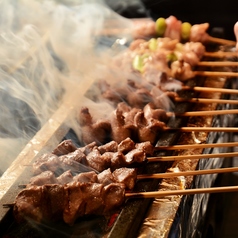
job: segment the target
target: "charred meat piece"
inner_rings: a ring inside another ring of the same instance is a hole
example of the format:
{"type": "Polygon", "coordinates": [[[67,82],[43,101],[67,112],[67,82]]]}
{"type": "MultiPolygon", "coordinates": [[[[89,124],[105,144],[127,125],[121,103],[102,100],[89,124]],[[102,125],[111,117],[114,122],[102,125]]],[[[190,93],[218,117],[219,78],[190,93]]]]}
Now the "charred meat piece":
{"type": "Polygon", "coordinates": [[[113,114],[111,120],[112,135],[112,139],[118,143],[119,143],[123,140],[129,137],[130,139],[134,133],[134,132],[136,129],[136,127],[132,124],[126,124],[124,114],[123,116],[123,111],[116,109],[113,114]]]}
{"type": "Polygon", "coordinates": [[[65,204],[65,198],[64,187],[60,185],[45,185],[43,186],[32,186],[25,189],[20,192],[17,196],[15,200],[14,209],[13,208],[14,215],[17,221],[20,222],[31,219],[38,222],[47,221],[57,221],[62,218],[63,211],[65,204]]]}
{"type": "Polygon", "coordinates": [[[160,131],[165,127],[165,123],[158,120],[156,120],[152,118],[148,120],[144,117],[144,113],[138,113],[135,118],[135,124],[137,125],[138,131],[138,138],[139,142],[143,142],[148,141],[152,144],[155,144],[158,137],[159,131],[160,131]]]}
{"type": "Polygon", "coordinates": [[[125,192],[125,185],[120,183],[112,183],[104,187],[103,195],[104,203],[104,209],[103,213],[106,214],[110,213],[110,214],[115,210],[119,208],[124,202],[125,192]]]}
{"type": "Polygon", "coordinates": [[[69,183],[73,181],[73,176],[70,170],[66,171],[64,173],[57,177],[57,179],[58,183],[64,185],[62,184],[66,184],[69,183]]]}
{"type": "Polygon", "coordinates": [[[33,164],[33,171],[35,175],[40,174],[41,172],[49,170],[50,171],[54,171],[54,172],[58,170],[59,162],[59,157],[57,155],[48,153],[46,153],[39,157],[33,164]]]}
{"type": "Polygon", "coordinates": [[[98,178],[96,172],[92,171],[89,172],[81,173],[73,177],[73,181],[83,183],[90,183],[88,182],[94,183],[98,183],[98,178]]]}
{"type": "Polygon", "coordinates": [[[149,142],[151,141],[145,141],[147,142],[136,143],[135,148],[140,150],[144,151],[147,156],[153,156],[154,154],[154,146],[149,142]]]}
{"type": "Polygon", "coordinates": [[[104,154],[106,152],[116,152],[118,149],[118,143],[116,141],[112,141],[110,142],[109,142],[103,145],[99,146],[98,147],[99,152],[102,154],[104,154]]]}
{"type": "Polygon", "coordinates": [[[99,183],[104,185],[105,186],[111,183],[115,182],[114,178],[110,169],[111,168],[108,168],[97,175],[98,181],[99,183]]]}
{"type": "Polygon", "coordinates": [[[95,141],[98,145],[104,144],[104,143],[108,142],[111,137],[111,125],[109,121],[103,120],[99,120],[95,122],[94,122],[92,117],[87,107],[83,107],[80,112],[79,119],[79,123],[81,127],[82,133],[82,139],[83,143],[87,144],[95,141]]]}
{"type": "Polygon", "coordinates": [[[30,186],[34,185],[41,186],[45,184],[57,184],[58,182],[58,181],[53,172],[51,171],[45,171],[40,174],[31,178],[30,181],[30,186]]]}
{"type": "Polygon", "coordinates": [[[102,215],[106,215],[110,214],[120,207],[123,204],[125,195],[125,188],[124,184],[118,183],[112,183],[104,187],[102,184],[94,183],[83,183],[76,182],[65,185],[58,185],[60,184],[37,186],[33,186],[23,189],[16,197],[13,210],[14,216],[17,222],[22,222],[28,220],[33,220],[39,222],[47,221],[54,222],[62,220],[69,225],[73,225],[77,218],[87,215],[93,214],[102,215]]]}
{"type": "Polygon", "coordinates": [[[145,106],[143,109],[144,115],[147,120],[148,120],[152,118],[156,120],[162,121],[164,122],[168,121],[169,117],[167,115],[166,111],[164,109],[160,109],[159,107],[159,109],[155,107],[154,103],[151,102],[146,105],[145,106]]]}
{"type": "Polygon", "coordinates": [[[80,187],[80,183],[70,183],[64,187],[65,193],[65,199],[64,197],[65,202],[65,206],[63,210],[63,219],[66,224],[73,225],[76,219],[79,217],[83,216],[85,211],[85,204],[86,202],[83,197],[83,193],[80,187]]]}
{"type": "Polygon", "coordinates": [[[52,152],[52,154],[54,154],[58,156],[64,155],[74,151],[78,148],[76,146],[71,139],[67,139],[69,140],[65,140],[60,143],[52,152]]]}
{"type": "Polygon", "coordinates": [[[100,172],[106,169],[110,166],[110,161],[108,161],[108,158],[104,159],[104,158],[106,158],[101,155],[99,150],[95,148],[95,149],[88,154],[86,158],[86,165],[90,167],[99,172],[100,172]]]}
{"type": "Polygon", "coordinates": [[[13,210],[15,218],[17,222],[22,222],[26,219],[33,219],[34,221],[41,222],[44,216],[44,207],[45,203],[42,203],[43,199],[43,191],[42,187],[38,186],[32,186],[30,187],[25,189],[20,192],[17,196],[15,200],[14,208],[13,210]]]}
{"type": "Polygon", "coordinates": [[[102,184],[96,183],[82,183],[80,187],[83,194],[83,197],[86,204],[84,213],[85,215],[94,214],[99,215],[103,213],[104,207],[104,202],[102,194],[103,194],[103,190],[104,186],[102,184]]]}
{"type": "Polygon", "coordinates": [[[79,163],[80,163],[86,159],[86,155],[81,151],[83,150],[77,149],[76,150],[72,152],[65,155],[63,155],[59,157],[61,161],[62,160],[64,159],[62,158],[67,158],[71,160],[73,160],[79,163]]]}
{"type": "Polygon", "coordinates": [[[138,164],[141,165],[144,161],[145,163],[147,159],[146,157],[146,153],[142,150],[138,149],[134,149],[132,150],[125,155],[125,156],[126,167],[137,166],[138,164]]]}
{"type": "Polygon", "coordinates": [[[126,138],[118,144],[118,151],[123,153],[124,154],[125,154],[130,151],[134,149],[135,147],[135,142],[130,138],[128,137],[126,138]]]}
{"type": "Polygon", "coordinates": [[[96,148],[97,144],[94,140],[94,142],[92,142],[88,144],[83,147],[78,148],[78,150],[82,151],[85,155],[88,155],[94,148],[95,146],[96,148]]]}
{"type": "Polygon", "coordinates": [[[113,155],[111,159],[111,169],[114,170],[121,167],[125,167],[126,165],[125,159],[126,160],[125,156],[122,152],[118,151],[118,152],[113,153],[113,155]]]}
{"type": "Polygon", "coordinates": [[[112,174],[114,178],[115,181],[119,183],[122,183],[126,186],[124,187],[130,190],[134,188],[137,178],[137,176],[136,169],[132,168],[118,168],[120,169],[116,169],[112,174]]]}

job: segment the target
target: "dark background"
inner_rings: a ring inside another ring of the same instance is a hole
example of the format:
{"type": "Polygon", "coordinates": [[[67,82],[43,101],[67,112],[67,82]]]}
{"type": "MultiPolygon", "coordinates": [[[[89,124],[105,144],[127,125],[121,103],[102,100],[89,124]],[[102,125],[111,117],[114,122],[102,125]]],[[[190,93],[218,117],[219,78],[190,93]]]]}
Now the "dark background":
{"type": "Polygon", "coordinates": [[[186,21],[190,22],[192,24],[196,24],[208,22],[210,26],[208,33],[211,35],[221,34],[223,38],[234,40],[235,36],[233,31],[233,27],[235,23],[238,19],[238,1],[234,0],[166,0],[122,0],[118,1],[112,0],[106,0],[107,4],[114,10],[119,13],[119,14],[128,18],[151,17],[156,20],[157,18],[162,17],[166,18],[173,15],[183,22],[186,21]]]}

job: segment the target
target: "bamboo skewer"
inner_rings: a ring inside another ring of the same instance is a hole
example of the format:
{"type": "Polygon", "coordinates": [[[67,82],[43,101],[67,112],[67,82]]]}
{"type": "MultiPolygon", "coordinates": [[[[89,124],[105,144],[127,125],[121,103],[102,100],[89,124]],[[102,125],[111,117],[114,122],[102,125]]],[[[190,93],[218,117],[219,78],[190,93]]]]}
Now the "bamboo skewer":
{"type": "Polygon", "coordinates": [[[137,175],[137,179],[154,179],[167,178],[183,176],[187,176],[204,175],[208,174],[225,173],[234,172],[238,172],[238,167],[232,167],[230,168],[224,168],[214,169],[200,170],[190,171],[172,172],[161,173],[149,174],[145,174],[137,175]]]}
{"type": "Polygon", "coordinates": [[[203,56],[208,57],[222,58],[229,57],[236,57],[238,56],[238,52],[234,51],[235,52],[228,52],[218,51],[216,52],[205,52],[203,55],[203,56]]]}
{"type": "Polygon", "coordinates": [[[222,153],[206,154],[188,155],[178,155],[172,156],[150,157],[146,158],[148,159],[148,162],[152,162],[167,161],[175,161],[189,159],[199,159],[216,158],[221,158],[234,157],[238,156],[238,152],[230,152],[226,153],[222,153]]]}
{"type": "Polygon", "coordinates": [[[168,196],[173,196],[178,195],[176,196],[185,195],[189,195],[207,193],[216,193],[233,192],[237,192],[238,190],[238,186],[225,186],[227,187],[222,187],[204,188],[190,189],[184,190],[180,190],[162,191],[145,192],[127,193],[126,192],[125,197],[128,198],[156,198],[168,196]]]}
{"type": "Polygon", "coordinates": [[[174,101],[178,102],[182,102],[197,103],[210,103],[227,104],[238,104],[238,100],[222,99],[217,99],[201,98],[193,98],[189,99],[177,97],[176,98],[175,96],[174,101]]]}
{"type": "Polygon", "coordinates": [[[188,149],[205,148],[209,148],[226,147],[234,147],[238,146],[238,142],[228,142],[226,143],[221,143],[203,144],[191,144],[181,145],[163,146],[158,146],[154,148],[156,150],[154,151],[167,150],[179,150],[188,149]]]}
{"type": "Polygon", "coordinates": [[[211,42],[216,43],[223,45],[229,45],[234,46],[236,45],[236,41],[229,40],[221,38],[214,37],[209,35],[207,40],[211,42]]]}
{"type": "Polygon", "coordinates": [[[183,127],[177,128],[165,127],[161,130],[165,131],[169,131],[170,132],[174,131],[185,132],[238,132],[238,128],[236,127],[183,127]]]}
{"type": "Polygon", "coordinates": [[[193,71],[194,75],[197,76],[205,76],[220,77],[238,77],[238,72],[230,72],[216,71],[218,72],[214,71],[215,72],[211,71],[193,71]]]}
{"type": "Polygon", "coordinates": [[[175,117],[184,116],[202,116],[219,115],[234,114],[238,114],[238,109],[230,109],[226,110],[219,110],[203,111],[192,111],[188,112],[180,113],[167,112],[166,115],[170,117],[171,116],[177,116],[175,117]]]}
{"type": "Polygon", "coordinates": [[[189,90],[201,92],[219,93],[235,94],[238,94],[238,90],[234,89],[219,88],[203,87],[194,86],[196,87],[184,86],[182,86],[182,90],[189,90]]]}
{"type": "Polygon", "coordinates": [[[231,67],[234,66],[238,66],[238,62],[228,61],[201,61],[197,63],[196,66],[213,66],[211,67],[218,66],[223,67],[227,66],[231,67]]]}

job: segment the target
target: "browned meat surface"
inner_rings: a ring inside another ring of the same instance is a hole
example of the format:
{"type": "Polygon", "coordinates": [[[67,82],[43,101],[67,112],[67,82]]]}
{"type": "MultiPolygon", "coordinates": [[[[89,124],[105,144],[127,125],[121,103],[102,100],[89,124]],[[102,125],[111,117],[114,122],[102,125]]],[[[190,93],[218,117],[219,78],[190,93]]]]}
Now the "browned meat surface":
{"type": "Polygon", "coordinates": [[[30,181],[30,186],[33,185],[42,186],[40,185],[49,184],[57,184],[58,182],[58,181],[53,172],[51,171],[45,171],[40,174],[31,178],[30,181]]]}
{"type": "Polygon", "coordinates": [[[106,186],[98,183],[83,183],[76,182],[65,185],[58,185],[60,184],[37,186],[33,186],[23,189],[16,197],[13,210],[16,221],[21,222],[30,219],[38,222],[47,221],[57,221],[62,220],[69,225],[73,225],[77,218],[92,214],[103,215],[111,213],[122,205],[124,201],[125,189],[124,185],[120,183],[112,183],[106,186]]]}
{"type": "Polygon", "coordinates": [[[135,148],[145,152],[146,155],[149,156],[153,156],[154,154],[154,146],[148,141],[144,142],[138,143],[135,144],[135,148]]]}
{"type": "Polygon", "coordinates": [[[93,171],[88,172],[82,173],[81,173],[77,175],[76,174],[73,178],[73,181],[83,183],[87,183],[91,182],[92,183],[96,183],[98,182],[97,173],[93,171]]]}
{"type": "Polygon", "coordinates": [[[126,168],[127,167],[129,167],[133,165],[134,166],[138,164],[140,164],[140,165],[144,162],[146,161],[146,153],[142,150],[138,149],[134,149],[132,150],[125,155],[126,168]]]}
{"type": "Polygon", "coordinates": [[[69,140],[65,140],[60,143],[52,152],[52,154],[54,154],[58,156],[64,155],[74,151],[78,148],[76,146],[71,139],[67,139],[69,140]]]}
{"type": "Polygon", "coordinates": [[[123,112],[117,109],[116,109],[113,114],[111,120],[112,135],[112,139],[118,143],[119,143],[123,140],[129,137],[131,138],[134,130],[136,130],[135,126],[132,124],[126,124],[125,121],[125,117],[123,116],[123,112]]]}
{"type": "Polygon", "coordinates": [[[158,138],[159,131],[160,131],[165,127],[165,123],[158,120],[156,120],[152,118],[147,120],[144,116],[144,113],[138,113],[135,118],[135,123],[138,129],[138,136],[139,142],[143,142],[148,141],[152,144],[154,145],[156,142],[156,141],[158,138]]]}
{"type": "Polygon", "coordinates": [[[128,137],[126,138],[118,144],[118,151],[123,152],[121,153],[125,154],[134,149],[135,147],[135,142],[130,138],[128,137]]]}
{"type": "Polygon", "coordinates": [[[116,152],[118,149],[118,143],[116,141],[112,141],[110,142],[109,142],[103,145],[99,146],[98,147],[99,152],[102,154],[104,154],[106,152],[116,152]]]}
{"type": "Polygon", "coordinates": [[[64,173],[57,177],[57,179],[58,183],[64,185],[62,184],[66,184],[69,183],[73,181],[73,176],[70,170],[66,171],[64,173]]]}
{"type": "Polygon", "coordinates": [[[137,174],[135,169],[133,168],[118,168],[120,169],[116,169],[113,173],[114,180],[119,183],[123,183],[125,186],[125,188],[130,189],[130,190],[134,188],[137,178],[137,174]]]}
{"type": "Polygon", "coordinates": [[[65,158],[75,161],[79,163],[80,163],[86,159],[86,155],[83,153],[81,149],[77,149],[65,155],[60,156],[60,158],[59,156],[60,160],[63,160],[65,158]]]}
{"type": "Polygon", "coordinates": [[[53,154],[46,153],[39,157],[33,164],[33,171],[35,175],[39,174],[43,171],[49,170],[50,171],[57,171],[59,163],[58,162],[58,156],[57,156],[53,154]]]}
{"type": "Polygon", "coordinates": [[[107,159],[102,159],[105,157],[102,157],[99,150],[97,149],[95,149],[89,153],[86,158],[86,165],[94,169],[99,172],[100,172],[108,168],[110,166],[109,162],[110,163],[107,159]]]}
{"type": "Polygon", "coordinates": [[[83,194],[83,197],[86,204],[84,213],[85,215],[92,214],[99,214],[97,215],[103,214],[104,207],[103,190],[104,186],[102,184],[96,183],[82,183],[80,187],[83,194]]]}
{"type": "Polygon", "coordinates": [[[125,187],[124,184],[118,183],[112,183],[104,187],[103,195],[105,207],[104,206],[104,211],[103,211],[105,214],[110,213],[116,209],[118,209],[124,202],[125,191],[125,187]]]}
{"type": "Polygon", "coordinates": [[[78,148],[78,150],[82,151],[85,155],[87,155],[92,151],[95,146],[97,146],[96,142],[95,141],[93,142],[88,144],[83,147],[78,148]]]}
{"type": "Polygon", "coordinates": [[[154,104],[154,103],[151,102],[146,105],[145,106],[143,109],[144,115],[147,120],[151,119],[151,118],[164,122],[168,121],[169,117],[167,115],[166,111],[163,109],[159,109],[161,108],[157,109],[154,104]]]}
{"type": "Polygon", "coordinates": [[[108,169],[103,171],[97,175],[99,183],[104,185],[105,186],[111,183],[115,182],[114,179],[114,178],[110,169],[109,167],[108,169]]]}
{"type": "Polygon", "coordinates": [[[125,155],[121,152],[120,151],[113,153],[113,155],[111,159],[111,169],[114,170],[121,167],[125,167],[126,165],[125,159],[125,155]]]}
{"type": "Polygon", "coordinates": [[[83,198],[83,193],[80,187],[80,184],[78,183],[72,183],[64,187],[65,193],[65,206],[63,210],[63,217],[64,222],[70,225],[73,225],[77,218],[83,216],[84,214],[85,209],[85,205],[86,201],[83,198]]]}
{"type": "Polygon", "coordinates": [[[99,145],[106,143],[109,139],[111,134],[111,125],[109,121],[103,120],[99,120],[95,122],[94,122],[92,117],[90,113],[89,114],[89,109],[85,107],[83,107],[80,112],[79,119],[79,123],[81,127],[82,133],[82,141],[84,144],[88,144],[94,142],[96,142],[98,146],[99,145]]]}
{"type": "Polygon", "coordinates": [[[21,191],[17,196],[15,200],[14,209],[14,215],[17,221],[21,222],[25,219],[30,218],[38,222],[41,222],[44,216],[44,207],[45,203],[42,203],[43,199],[43,192],[42,187],[36,186],[32,186],[34,187],[27,188],[21,191]]]}

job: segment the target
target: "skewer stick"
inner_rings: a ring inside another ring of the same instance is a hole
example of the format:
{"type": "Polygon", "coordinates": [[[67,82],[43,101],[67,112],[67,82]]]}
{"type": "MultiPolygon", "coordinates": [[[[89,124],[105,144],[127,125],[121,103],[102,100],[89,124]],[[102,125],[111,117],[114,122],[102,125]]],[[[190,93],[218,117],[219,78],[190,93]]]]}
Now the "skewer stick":
{"type": "Polygon", "coordinates": [[[230,109],[228,110],[219,110],[203,111],[192,111],[188,112],[180,113],[167,112],[166,115],[169,116],[174,116],[178,117],[183,116],[202,116],[219,115],[234,114],[238,114],[238,109],[230,109]]]}
{"type": "Polygon", "coordinates": [[[206,154],[188,155],[179,155],[171,156],[153,157],[148,157],[148,162],[152,162],[167,161],[176,161],[188,159],[199,159],[216,158],[221,158],[234,157],[238,156],[238,152],[229,152],[227,153],[222,153],[206,154]]]}
{"type": "Polygon", "coordinates": [[[207,40],[211,42],[217,43],[223,45],[229,45],[234,46],[236,45],[236,41],[229,40],[221,38],[214,37],[209,35],[207,40]]]}
{"type": "Polygon", "coordinates": [[[213,93],[211,92],[217,93],[221,93],[234,94],[238,94],[238,90],[234,89],[217,88],[205,87],[199,87],[195,86],[195,87],[186,86],[182,86],[182,90],[189,90],[201,92],[208,92],[213,93]]]}
{"type": "Polygon", "coordinates": [[[201,61],[197,63],[196,66],[213,66],[211,67],[218,66],[223,67],[227,66],[230,67],[234,66],[238,66],[238,62],[226,61],[201,61]]]}
{"type": "Polygon", "coordinates": [[[235,52],[228,52],[218,51],[216,52],[205,52],[203,55],[203,56],[208,57],[222,58],[229,57],[236,57],[238,56],[238,52],[234,51],[235,52]]]}
{"type": "Polygon", "coordinates": [[[125,196],[127,198],[156,198],[168,196],[181,195],[190,195],[194,194],[211,193],[218,193],[233,192],[237,192],[238,190],[238,186],[225,186],[227,187],[200,188],[195,189],[179,190],[163,191],[145,192],[130,193],[126,193],[125,196]]]}
{"type": "Polygon", "coordinates": [[[238,132],[238,128],[236,127],[185,127],[175,128],[165,127],[161,130],[166,131],[171,131],[188,132],[238,132]]]}
{"type": "Polygon", "coordinates": [[[183,176],[188,176],[203,175],[208,174],[225,173],[234,172],[238,172],[238,167],[232,167],[230,168],[224,168],[214,169],[200,170],[190,171],[172,172],[161,173],[149,174],[145,174],[137,175],[137,179],[154,179],[167,178],[183,176]]]}
{"type": "Polygon", "coordinates": [[[182,102],[197,103],[210,103],[227,104],[238,104],[238,100],[222,99],[215,99],[199,98],[193,98],[189,99],[177,97],[176,98],[175,96],[174,101],[178,102],[182,102]]]}
{"type": "Polygon", "coordinates": [[[238,77],[238,72],[228,72],[216,71],[218,72],[214,71],[216,72],[210,71],[193,71],[194,75],[197,76],[205,76],[220,77],[238,77]]]}
{"type": "Polygon", "coordinates": [[[163,146],[158,146],[154,148],[156,150],[154,151],[167,150],[179,150],[188,149],[205,148],[209,148],[226,147],[233,147],[238,146],[238,142],[228,142],[226,143],[220,143],[202,144],[191,144],[181,145],[163,146]]]}

